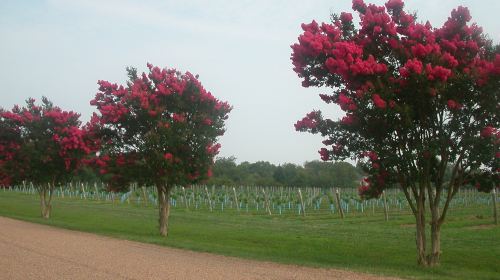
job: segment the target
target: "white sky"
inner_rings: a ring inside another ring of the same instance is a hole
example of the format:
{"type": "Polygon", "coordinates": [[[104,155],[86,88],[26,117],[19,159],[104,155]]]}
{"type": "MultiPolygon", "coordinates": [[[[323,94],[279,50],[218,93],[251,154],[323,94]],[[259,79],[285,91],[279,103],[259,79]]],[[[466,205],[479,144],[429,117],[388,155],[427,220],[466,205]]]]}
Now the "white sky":
{"type": "MultiPolygon", "coordinates": [[[[328,21],[330,13],[351,12],[351,0],[310,1],[283,0],[267,1],[207,1],[199,1],[58,0],[36,1],[0,0],[0,107],[10,108],[15,104],[23,104],[28,97],[46,96],[60,107],[82,113],[83,120],[87,121],[93,110],[89,103],[97,91],[97,79],[124,84],[126,80],[125,66],[135,66],[142,72],[146,70],[146,61],[161,67],[172,67],[200,75],[201,83],[218,98],[229,102],[234,108],[227,123],[227,132],[221,139],[222,148],[220,156],[235,156],[239,162],[264,160],[277,164],[287,162],[299,164],[320,158],[317,152],[322,146],[321,137],[294,131],[293,123],[314,109],[322,109],[327,116],[339,117],[343,114],[335,106],[323,104],[317,95],[330,89],[302,89],[300,80],[292,70],[290,45],[294,43],[301,32],[300,24],[315,19],[319,22],[328,21]]],[[[469,7],[473,18],[497,44],[500,40],[500,21],[497,14],[500,9],[500,0],[418,0],[406,2],[408,11],[417,11],[421,21],[429,20],[435,26],[440,26],[449,15],[452,9],[460,5],[469,7]]],[[[379,5],[386,1],[370,1],[379,5]]]]}

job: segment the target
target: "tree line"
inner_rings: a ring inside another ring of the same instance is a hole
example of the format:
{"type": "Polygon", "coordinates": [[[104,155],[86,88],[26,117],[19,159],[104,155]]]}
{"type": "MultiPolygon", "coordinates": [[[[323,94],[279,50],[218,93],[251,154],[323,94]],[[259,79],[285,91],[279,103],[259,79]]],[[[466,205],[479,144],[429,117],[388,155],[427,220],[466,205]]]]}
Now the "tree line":
{"type": "Polygon", "coordinates": [[[302,165],[287,163],[276,165],[266,161],[259,161],[252,163],[245,161],[240,163],[236,163],[236,157],[219,157],[215,162],[213,169],[213,175],[207,182],[208,185],[215,185],[236,186],[243,185],[266,186],[284,186],[329,188],[334,187],[358,187],[363,176],[363,171],[347,162],[330,162],[312,161],[306,162],[302,165]]]}

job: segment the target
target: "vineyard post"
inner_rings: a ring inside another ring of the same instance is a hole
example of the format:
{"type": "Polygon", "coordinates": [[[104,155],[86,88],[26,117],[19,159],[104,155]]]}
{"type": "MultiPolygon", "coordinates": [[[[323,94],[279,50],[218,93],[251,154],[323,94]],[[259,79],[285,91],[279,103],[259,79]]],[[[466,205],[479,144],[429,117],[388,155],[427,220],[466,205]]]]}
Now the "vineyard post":
{"type": "Polygon", "coordinates": [[[299,187],[298,192],[299,196],[302,210],[302,215],[305,216],[305,207],[302,195],[300,188],[299,187]]]}
{"type": "Polygon", "coordinates": [[[193,187],[193,190],[191,194],[192,200],[195,206],[195,209],[197,209],[198,205],[196,202],[196,197],[195,190],[193,187]]]}
{"type": "Polygon", "coordinates": [[[211,200],[210,195],[206,186],[205,185],[205,190],[209,204],[210,213],[211,211],[212,213],[212,204],[211,200]]]}
{"type": "Polygon", "coordinates": [[[183,196],[184,202],[186,209],[189,209],[188,202],[186,194],[186,191],[184,187],[182,185],[183,196]]]}
{"type": "Polygon", "coordinates": [[[384,206],[384,213],[385,221],[388,221],[389,220],[388,213],[388,209],[386,196],[385,189],[382,193],[384,206]]]}
{"type": "Polygon", "coordinates": [[[491,193],[492,193],[493,209],[494,221],[497,226],[498,224],[498,217],[496,203],[496,189],[494,188],[491,193]]]}
{"type": "Polygon", "coordinates": [[[470,197],[470,193],[468,189],[467,189],[463,192],[465,192],[464,199],[464,204],[467,208],[468,204],[468,198],[470,197]]]}
{"type": "Polygon", "coordinates": [[[338,209],[342,220],[344,218],[344,214],[343,210],[341,206],[341,202],[339,189],[336,189],[335,194],[336,194],[336,198],[338,209]]]}
{"type": "Polygon", "coordinates": [[[86,199],[86,195],[85,190],[84,183],[81,183],[81,189],[83,194],[83,198],[86,199]]]}
{"type": "Polygon", "coordinates": [[[266,204],[266,209],[269,215],[272,215],[270,208],[268,197],[268,196],[265,191],[266,190],[262,189],[262,192],[264,196],[265,206],[266,204]]]}
{"type": "Polygon", "coordinates": [[[97,182],[94,182],[95,195],[95,199],[97,200],[101,199],[99,197],[98,187],[97,186],[97,182]]]}
{"type": "Polygon", "coordinates": [[[236,191],[234,186],[233,188],[233,192],[234,198],[236,205],[237,210],[239,213],[240,209],[239,204],[236,191]]]}
{"type": "Polygon", "coordinates": [[[145,206],[147,207],[148,205],[148,199],[146,193],[146,188],[147,187],[143,186],[141,187],[144,201],[145,206]]]}

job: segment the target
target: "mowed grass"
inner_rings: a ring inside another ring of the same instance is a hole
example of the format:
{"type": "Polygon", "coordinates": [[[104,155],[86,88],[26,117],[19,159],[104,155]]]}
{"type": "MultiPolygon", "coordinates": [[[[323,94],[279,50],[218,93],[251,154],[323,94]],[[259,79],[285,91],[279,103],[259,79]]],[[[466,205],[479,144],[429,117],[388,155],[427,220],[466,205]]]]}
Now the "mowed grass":
{"type": "Polygon", "coordinates": [[[389,222],[385,222],[382,213],[358,215],[349,215],[343,221],[335,214],[311,214],[305,217],[294,215],[272,215],[239,213],[233,210],[208,212],[181,207],[173,208],[171,212],[169,238],[159,237],[157,227],[158,213],[156,208],[124,204],[113,205],[109,202],[55,198],[51,220],[40,219],[38,196],[11,192],[0,191],[0,215],[17,219],[75,230],[90,232],[113,237],[193,250],[246,258],[317,267],[337,268],[383,275],[415,279],[500,279],[500,226],[493,226],[491,206],[473,206],[463,209],[452,209],[442,230],[442,259],[440,267],[423,269],[416,265],[413,217],[405,212],[393,211],[389,222]]]}

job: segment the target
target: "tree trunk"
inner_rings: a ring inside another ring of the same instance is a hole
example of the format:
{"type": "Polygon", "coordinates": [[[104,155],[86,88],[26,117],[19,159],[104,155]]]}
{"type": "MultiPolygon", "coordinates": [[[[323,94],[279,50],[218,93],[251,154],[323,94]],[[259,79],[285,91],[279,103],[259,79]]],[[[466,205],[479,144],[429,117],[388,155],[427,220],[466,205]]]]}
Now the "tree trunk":
{"type": "Polygon", "coordinates": [[[427,257],[427,264],[430,266],[434,266],[439,264],[440,256],[441,252],[440,245],[440,232],[441,224],[439,220],[439,209],[438,205],[434,205],[434,207],[431,207],[431,251],[427,257]]]}
{"type": "Polygon", "coordinates": [[[425,193],[420,193],[417,199],[416,223],[416,236],[417,258],[417,263],[423,266],[427,266],[426,249],[426,243],[425,220],[425,193]]]}
{"type": "Polygon", "coordinates": [[[51,210],[51,203],[52,191],[49,187],[49,189],[42,187],[42,188],[39,192],[40,197],[41,215],[41,217],[45,219],[49,219],[50,218],[51,210]]]}
{"type": "MultiPolygon", "coordinates": [[[[431,243],[430,248],[427,248],[426,243],[426,235],[425,210],[426,212],[425,203],[425,191],[421,191],[416,200],[416,234],[417,256],[417,261],[420,266],[429,267],[435,266],[439,264],[441,252],[440,243],[440,231],[442,223],[439,216],[439,209],[438,205],[434,205],[431,207],[430,238],[431,243]]],[[[433,203],[430,199],[428,203],[433,203]]]]}
{"type": "Polygon", "coordinates": [[[159,221],[160,235],[166,237],[168,236],[168,221],[170,209],[170,198],[171,188],[168,186],[164,184],[157,184],[158,195],[159,207],[159,221]]]}
{"type": "Polygon", "coordinates": [[[435,223],[434,224],[434,220],[431,225],[431,251],[429,255],[428,253],[427,260],[427,265],[430,266],[435,266],[439,264],[440,257],[441,253],[440,246],[440,226],[437,222],[435,223]]]}

